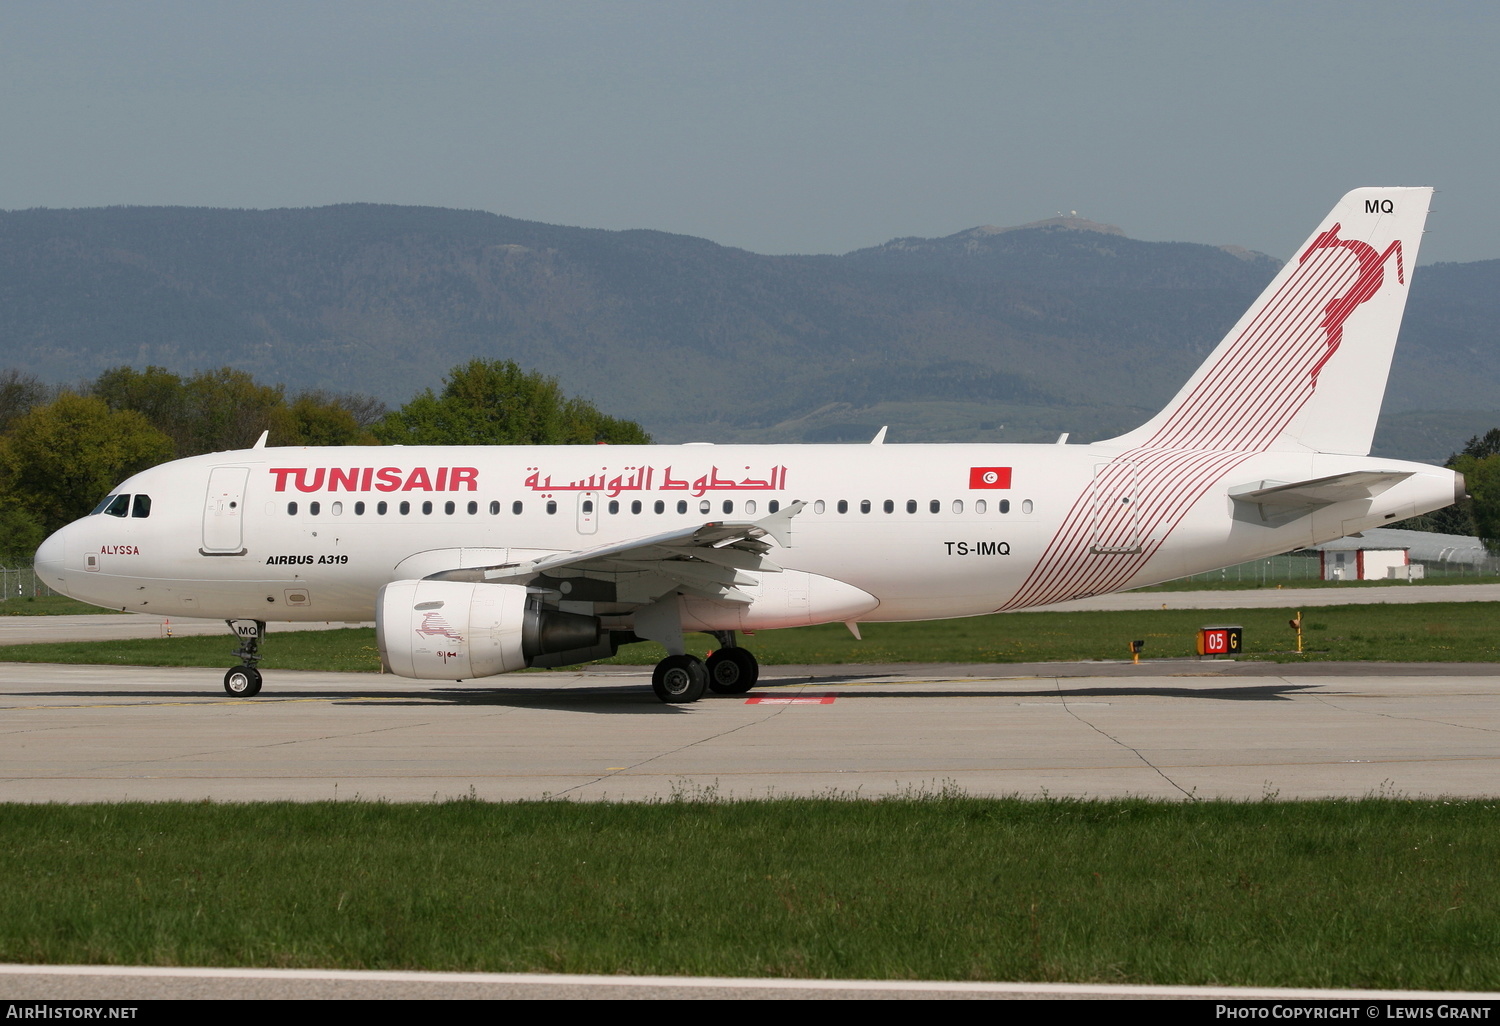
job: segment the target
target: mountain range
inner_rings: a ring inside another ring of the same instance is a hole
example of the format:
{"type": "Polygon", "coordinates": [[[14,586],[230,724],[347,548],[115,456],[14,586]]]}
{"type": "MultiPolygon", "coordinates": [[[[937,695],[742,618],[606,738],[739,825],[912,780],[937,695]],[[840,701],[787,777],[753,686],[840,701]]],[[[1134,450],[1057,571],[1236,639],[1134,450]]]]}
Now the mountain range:
{"type": "MultiPolygon", "coordinates": [[[[765,256],[695,238],[648,230],[612,231],[540,224],[476,211],[352,204],[268,211],[144,207],[0,212],[0,367],[14,366],[58,383],[90,378],[109,366],[157,364],[181,372],[228,365],[296,391],[313,388],[371,393],[397,405],[469,358],[509,359],[552,376],[611,415],[635,418],[662,441],[864,441],[887,423],[891,441],[1049,441],[1065,430],[1078,442],[1130,429],[1166,401],[1278,270],[1279,260],[1235,247],[1133,240],[1113,226],[1064,216],[1013,228],[979,227],[941,238],[905,238],[838,256],[765,256]]],[[[1423,266],[1416,273],[1377,441],[1377,454],[1437,461],[1500,420],[1500,374],[1493,329],[1500,310],[1500,260],[1423,266]]]]}

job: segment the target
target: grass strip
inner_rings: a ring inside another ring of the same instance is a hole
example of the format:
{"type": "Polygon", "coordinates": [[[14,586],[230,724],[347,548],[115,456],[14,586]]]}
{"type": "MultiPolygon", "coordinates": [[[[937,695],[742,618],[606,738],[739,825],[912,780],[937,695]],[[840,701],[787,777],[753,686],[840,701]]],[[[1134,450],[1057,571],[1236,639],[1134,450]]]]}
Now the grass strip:
{"type": "MultiPolygon", "coordinates": [[[[741,641],[766,665],[919,662],[996,663],[1126,659],[1131,640],[1145,640],[1144,659],[1181,658],[1196,655],[1196,630],[1208,624],[1238,624],[1244,628],[1244,658],[1293,662],[1307,661],[1500,662],[1500,621],[1491,602],[1324,606],[1304,611],[1304,655],[1295,654],[1295,635],[1287,625],[1294,609],[1174,610],[1021,613],[929,622],[861,625],[864,641],[856,641],[841,624],[742,635],[741,641]]],[[[220,636],[0,646],[0,661],[228,667],[236,641],[226,633],[220,636]]],[[[274,633],[263,645],[264,668],[377,672],[379,660],[373,629],[274,633]]],[[[608,664],[651,665],[665,654],[658,644],[627,646],[608,664]]],[[[691,635],[688,648],[701,656],[712,644],[705,635],[691,635]]]]}
{"type": "Polygon", "coordinates": [[[0,616],[76,615],[117,613],[119,610],[92,605],[59,595],[47,596],[12,596],[0,601],[0,616]]]}
{"type": "Polygon", "coordinates": [[[829,799],[717,801],[711,792],[644,805],[446,801],[423,805],[373,803],[0,805],[0,962],[716,975],[812,978],[1001,980],[1500,990],[1500,820],[1495,802],[1366,800],[1261,803],[978,799],[948,791],[872,801],[829,799]]]}

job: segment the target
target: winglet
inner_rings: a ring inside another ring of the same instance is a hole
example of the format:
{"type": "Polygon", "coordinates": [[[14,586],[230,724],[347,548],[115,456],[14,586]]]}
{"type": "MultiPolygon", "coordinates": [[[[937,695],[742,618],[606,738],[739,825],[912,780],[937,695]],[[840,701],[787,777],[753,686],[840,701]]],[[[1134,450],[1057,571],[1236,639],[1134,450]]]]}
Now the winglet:
{"type": "Polygon", "coordinates": [[[262,449],[266,447],[269,433],[269,429],[265,429],[261,434],[251,449],[262,449]]]}
{"type": "Polygon", "coordinates": [[[883,445],[888,428],[888,424],[887,426],[882,426],[869,444],[874,445],[883,445]]]}

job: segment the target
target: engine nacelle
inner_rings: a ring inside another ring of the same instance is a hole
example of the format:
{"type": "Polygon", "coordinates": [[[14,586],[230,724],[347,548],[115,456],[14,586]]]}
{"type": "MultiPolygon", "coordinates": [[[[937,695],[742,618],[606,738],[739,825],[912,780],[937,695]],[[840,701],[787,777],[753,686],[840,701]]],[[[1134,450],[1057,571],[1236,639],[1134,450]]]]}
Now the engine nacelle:
{"type": "Polygon", "coordinates": [[[388,583],[378,593],[376,607],[377,639],[383,665],[392,673],[417,679],[460,680],[491,676],[528,667],[534,659],[575,650],[596,650],[600,643],[600,624],[598,618],[543,608],[524,586],[424,580],[404,580],[388,583]]]}

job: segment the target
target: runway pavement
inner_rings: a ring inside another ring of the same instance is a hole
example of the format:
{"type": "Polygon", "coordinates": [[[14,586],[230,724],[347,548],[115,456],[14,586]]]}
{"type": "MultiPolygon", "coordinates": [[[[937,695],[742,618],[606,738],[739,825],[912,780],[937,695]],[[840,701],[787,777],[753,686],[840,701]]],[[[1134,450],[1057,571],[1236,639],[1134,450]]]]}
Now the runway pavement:
{"type": "Polygon", "coordinates": [[[476,683],[428,685],[389,676],[278,671],[257,699],[230,699],[213,669],[0,664],[0,801],[351,799],[429,800],[472,795],[482,799],[650,800],[680,795],[872,795],[956,787],[972,794],[1263,798],[1385,795],[1496,795],[1500,783],[1500,665],[1202,663],[1185,660],[1127,664],[949,665],[766,667],[762,686],[749,696],[711,696],[689,706],[663,706],[650,692],[646,668],[616,667],[512,675],[476,683]]]}
{"type": "Polygon", "coordinates": [[[1164,999],[1242,1002],[1281,1001],[1305,1006],[1312,1002],[1404,1001],[1429,1008],[1441,1002],[1495,1002],[1495,993],[1138,985],[945,981],[619,976],[551,974],[254,969],[136,966],[34,966],[0,963],[0,989],[10,1001],[46,1000],[131,1002],[170,999],[225,1000],[421,1000],[444,999],[492,1000],[767,999],[777,1000],[966,999],[1164,999]]]}

